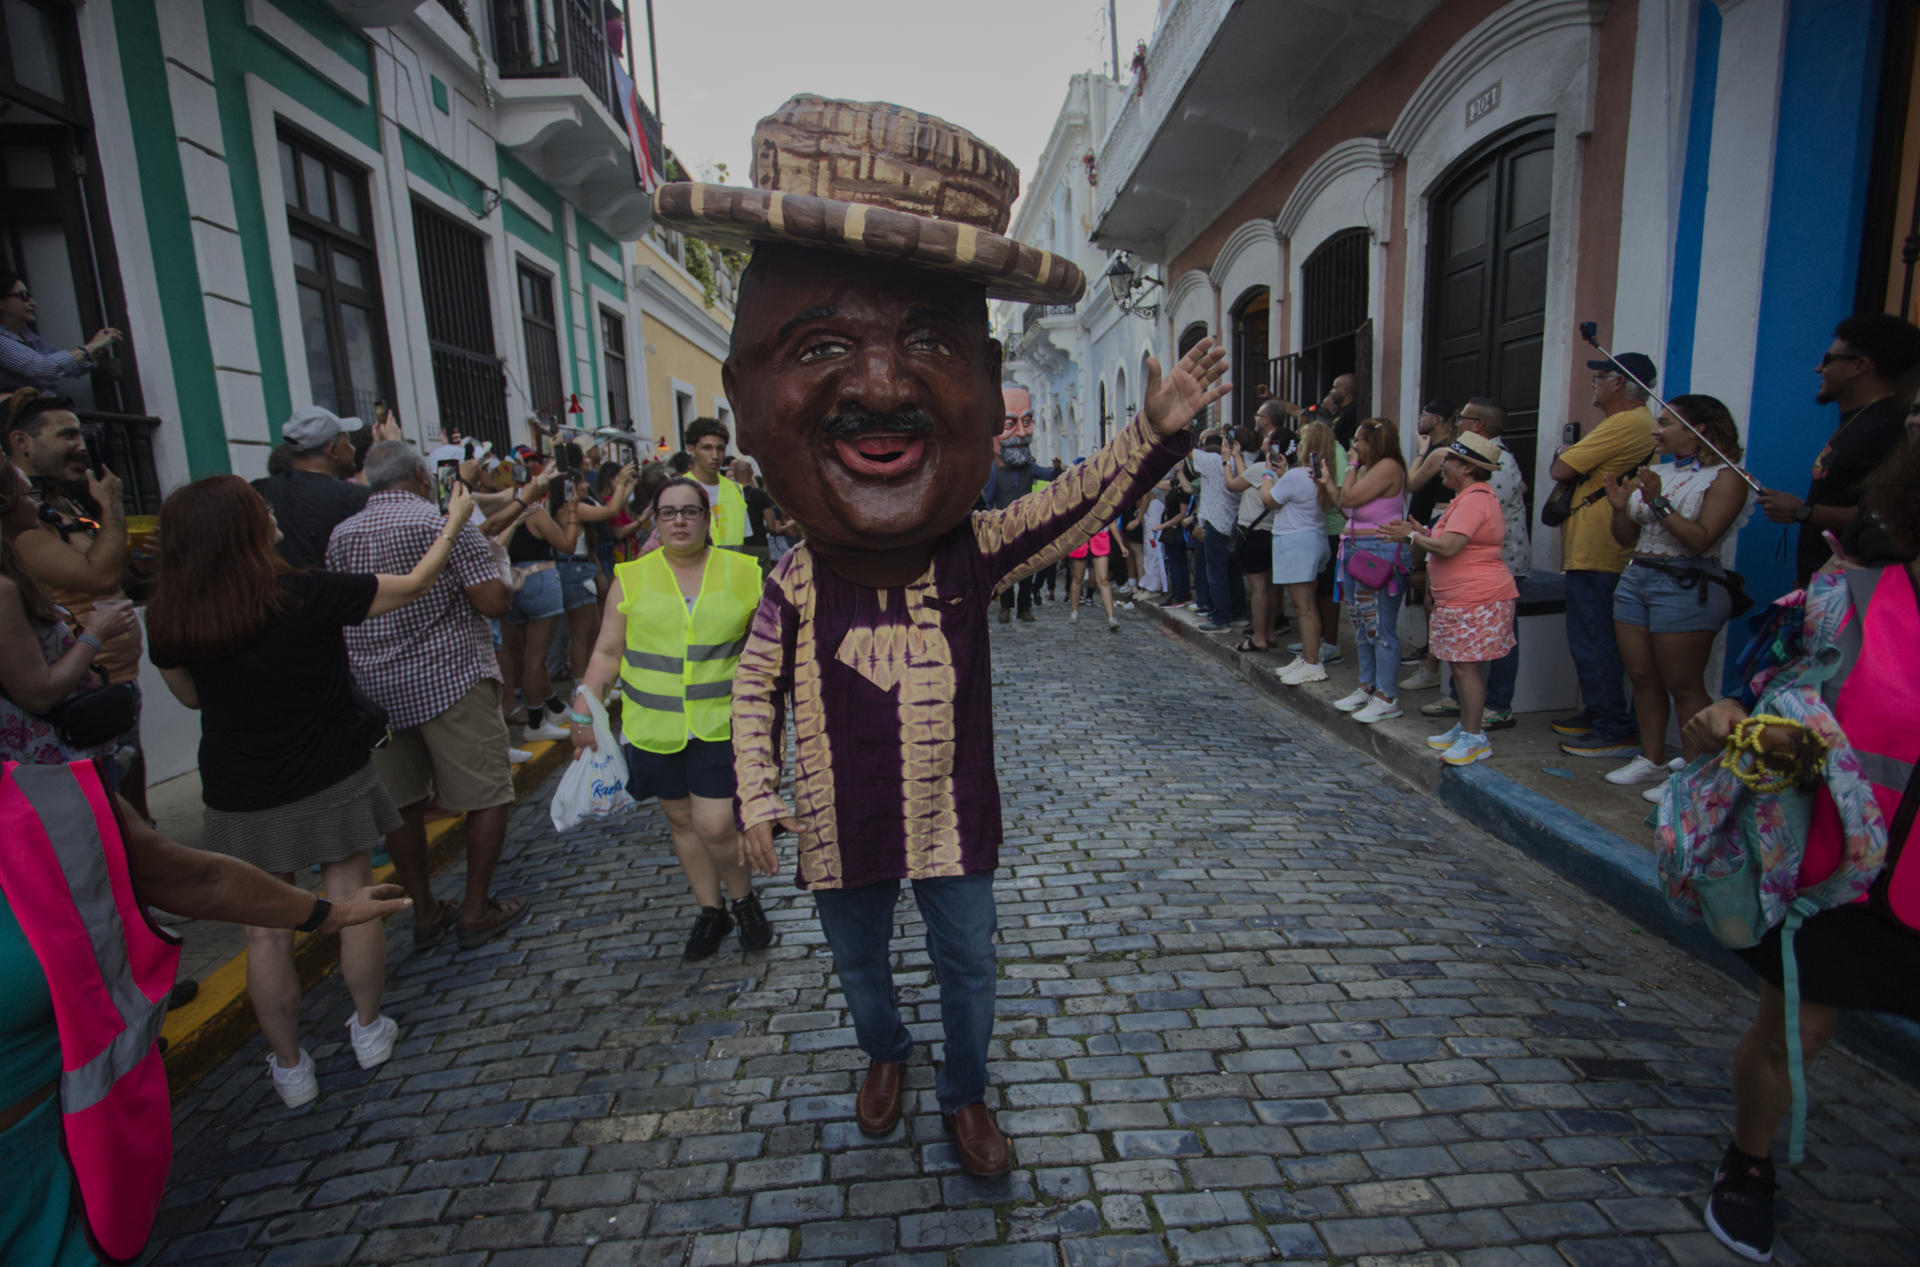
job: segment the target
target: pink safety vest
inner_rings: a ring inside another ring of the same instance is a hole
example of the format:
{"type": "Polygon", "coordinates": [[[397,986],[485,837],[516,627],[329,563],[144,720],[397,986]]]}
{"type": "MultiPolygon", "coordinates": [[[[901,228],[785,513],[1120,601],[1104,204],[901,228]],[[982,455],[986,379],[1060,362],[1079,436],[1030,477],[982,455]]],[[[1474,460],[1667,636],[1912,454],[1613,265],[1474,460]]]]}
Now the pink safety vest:
{"type": "MultiPolygon", "coordinates": [[[[1836,636],[1840,670],[1821,689],[1855,752],[1889,829],[1920,748],[1920,736],[1911,719],[1920,714],[1920,675],[1915,674],[1910,649],[1920,645],[1920,613],[1906,568],[1892,565],[1883,569],[1849,569],[1844,575],[1852,607],[1836,636]],[[1876,648],[1875,657],[1862,657],[1869,642],[1876,648]]],[[[1889,839],[1888,872],[1882,879],[1888,912],[1908,928],[1920,930],[1920,853],[1909,839],[1907,850],[1889,839]]],[[[1821,881],[1840,865],[1842,835],[1831,799],[1817,798],[1799,878],[1802,888],[1821,881]]]]}
{"type": "Polygon", "coordinates": [[[133,891],[129,865],[114,803],[92,763],[0,766],[0,885],[48,979],[62,1051],[59,1092],[64,1140],[93,1246],[104,1259],[127,1262],[142,1253],[159,1209],[172,1156],[169,1090],[157,1040],[179,960],[178,939],[153,928],[133,891]]]}

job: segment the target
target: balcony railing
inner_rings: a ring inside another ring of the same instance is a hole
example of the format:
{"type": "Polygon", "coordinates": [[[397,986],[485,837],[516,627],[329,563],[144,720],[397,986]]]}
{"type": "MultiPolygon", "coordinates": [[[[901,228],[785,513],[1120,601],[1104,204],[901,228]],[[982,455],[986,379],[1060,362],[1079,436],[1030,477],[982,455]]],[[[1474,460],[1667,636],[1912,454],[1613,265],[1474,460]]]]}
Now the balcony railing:
{"type": "Polygon", "coordinates": [[[617,123],[624,118],[614,86],[611,58],[602,23],[595,18],[597,6],[588,0],[494,0],[495,45],[503,78],[579,78],[617,123]]]}
{"type": "Polygon", "coordinates": [[[1029,304],[1025,310],[1022,321],[1022,329],[1023,333],[1045,319],[1055,317],[1072,317],[1076,311],[1076,306],[1072,304],[1029,304]]]}
{"type": "Polygon", "coordinates": [[[153,432],[161,420],[154,417],[95,411],[76,411],[89,449],[114,474],[122,480],[125,509],[128,514],[158,515],[162,496],[153,450],[153,432]]]}
{"type": "Polygon", "coordinates": [[[430,357],[442,428],[455,428],[465,437],[492,442],[495,454],[505,454],[512,445],[507,408],[507,384],[504,364],[499,358],[442,344],[432,344],[430,357]]]}

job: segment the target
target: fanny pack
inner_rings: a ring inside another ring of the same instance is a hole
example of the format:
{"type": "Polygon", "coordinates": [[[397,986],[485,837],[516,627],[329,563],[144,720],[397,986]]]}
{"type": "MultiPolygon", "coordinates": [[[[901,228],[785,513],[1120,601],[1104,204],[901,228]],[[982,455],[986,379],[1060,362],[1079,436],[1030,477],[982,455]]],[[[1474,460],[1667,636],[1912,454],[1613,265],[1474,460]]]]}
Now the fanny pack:
{"type": "MultiPolygon", "coordinates": [[[[62,743],[72,748],[91,748],[105,743],[133,729],[137,719],[137,692],[132,683],[109,684],[102,670],[95,666],[89,670],[102,684],[95,689],[71,693],[52,708],[38,715],[52,726],[62,743]]],[[[0,686],[0,698],[13,698],[0,686]]]]}
{"type": "Polygon", "coordinates": [[[1720,585],[1728,591],[1731,603],[1730,619],[1738,617],[1755,605],[1752,599],[1746,592],[1743,578],[1738,572],[1726,571],[1717,574],[1711,569],[1697,565],[1640,556],[1635,556],[1632,564],[1645,567],[1674,579],[1683,590],[1697,590],[1700,604],[1704,605],[1707,600],[1706,586],[1710,583],[1720,585]]]}
{"type": "Polygon", "coordinates": [[[1268,507],[1251,524],[1243,525],[1236,523],[1230,536],[1230,548],[1236,553],[1240,551],[1252,533],[1259,529],[1272,513],[1272,508],[1268,507]]]}

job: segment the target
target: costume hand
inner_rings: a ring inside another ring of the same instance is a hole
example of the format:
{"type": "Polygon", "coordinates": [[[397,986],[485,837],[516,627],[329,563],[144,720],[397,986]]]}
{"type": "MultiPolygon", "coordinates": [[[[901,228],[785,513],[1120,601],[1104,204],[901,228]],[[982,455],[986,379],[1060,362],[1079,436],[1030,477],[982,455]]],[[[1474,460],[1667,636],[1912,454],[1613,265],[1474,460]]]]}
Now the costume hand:
{"type": "Polygon", "coordinates": [[[1643,495],[1643,499],[1649,503],[1661,496],[1663,487],[1660,475],[1650,467],[1643,467],[1639,474],[1638,483],[1643,495]]]}
{"type": "Polygon", "coordinates": [[[333,903],[327,918],[318,929],[320,933],[336,933],[342,929],[359,925],[401,913],[412,907],[412,900],[404,895],[405,889],[395,884],[382,884],[363,888],[350,897],[333,903]]]}
{"type": "Polygon", "coordinates": [[[89,468],[86,479],[89,494],[105,516],[123,509],[123,481],[110,470],[96,476],[89,468]]]}
{"type": "MultiPolygon", "coordinates": [[[[761,822],[750,827],[740,835],[737,853],[737,863],[758,875],[769,876],[775,874],[778,864],[772,834],[773,822],[761,822]]],[[[799,823],[790,817],[781,817],[778,821],[781,826],[798,837],[801,830],[799,823]]]]}
{"type": "Polygon", "coordinates": [[[1615,510],[1625,510],[1629,503],[1631,488],[1610,473],[1601,475],[1607,502],[1615,510]]]}
{"type": "Polygon", "coordinates": [[[1803,499],[1782,491],[1768,489],[1757,495],[1757,501],[1770,521],[1783,524],[1794,522],[1795,513],[1804,503],[1803,499]]]}
{"type": "Polygon", "coordinates": [[[1200,340],[1163,379],[1160,362],[1149,356],[1143,411],[1154,430],[1161,436],[1170,436],[1183,428],[1211,404],[1223,398],[1232,386],[1224,377],[1228,368],[1225,353],[1210,336],[1200,340]]]}
{"type": "Polygon", "coordinates": [[[1723,750],[1727,739],[1736,724],[1748,716],[1747,710],[1735,699],[1722,699],[1697,713],[1683,724],[1681,732],[1684,752],[1690,759],[1723,750]]]}
{"type": "Polygon", "coordinates": [[[474,510],[474,503],[470,491],[462,484],[456,484],[449,497],[446,520],[448,526],[456,531],[465,525],[474,510]]]}

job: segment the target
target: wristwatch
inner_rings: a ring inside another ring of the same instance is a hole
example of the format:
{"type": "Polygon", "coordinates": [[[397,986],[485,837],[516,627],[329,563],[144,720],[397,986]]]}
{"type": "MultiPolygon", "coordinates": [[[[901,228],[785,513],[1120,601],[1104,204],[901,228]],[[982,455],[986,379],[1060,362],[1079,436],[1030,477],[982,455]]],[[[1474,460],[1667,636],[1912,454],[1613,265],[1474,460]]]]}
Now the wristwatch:
{"type": "Polygon", "coordinates": [[[1812,515],[1812,506],[1802,503],[1793,513],[1793,521],[1804,524],[1810,522],[1812,515]]]}
{"type": "Polygon", "coordinates": [[[303,932],[309,932],[316,931],[327,919],[330,913],[332,904],[326,898],[316,898],[314,907],[306,920],[295,927],[294,931],[303,932]]]}

